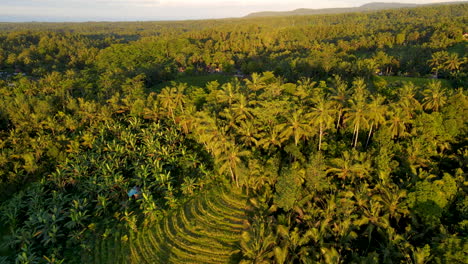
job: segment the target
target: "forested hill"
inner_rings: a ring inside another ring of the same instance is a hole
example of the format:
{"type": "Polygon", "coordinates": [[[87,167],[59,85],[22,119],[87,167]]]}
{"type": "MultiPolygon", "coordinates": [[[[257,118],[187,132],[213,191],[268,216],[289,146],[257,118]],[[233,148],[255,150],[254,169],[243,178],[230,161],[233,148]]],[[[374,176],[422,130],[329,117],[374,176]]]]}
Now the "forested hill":
{"type": "MultiPolygon", "coordinates": [[[[351,13],[358,12],[362,12],[384,10],[388,9],[409,8],[424,6],[420,4],[394,3],[396,2],[387,3],[385,2],[375,2],[373,3],[365,4],[359,7],[343,8],[334,8],[316,9],[312,9],[302,8],[291,11],[277,11],[279,12],[272,11],[258,12],[252,13],[246,16],[248,18],[259,17],[282,16],[307,15],[333,14],[351,13]]],[[[461,2],[452,2],[455,3],[463,3],[461,2]]],[[[443,3],[446,4],[451,4],[449,3],[443,3]]],[[[434,3],[430,5],[435,5],[434,3]]]]}

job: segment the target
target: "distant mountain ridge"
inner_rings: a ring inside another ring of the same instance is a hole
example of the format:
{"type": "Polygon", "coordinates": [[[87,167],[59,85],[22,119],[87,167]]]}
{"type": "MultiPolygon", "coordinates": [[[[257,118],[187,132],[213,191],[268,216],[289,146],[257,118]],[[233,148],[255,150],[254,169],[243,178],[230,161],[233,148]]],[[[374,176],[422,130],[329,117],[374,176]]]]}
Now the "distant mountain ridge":
{"type": "Polygon", "coordinates": [[[274,11],[254,12],[244,17],[246,18],[264,17],[277,16],[284,16],[307,15],[334,14],[349,13],[358,12],[375,11],[389,9],[408,8],[412,8],[422,6],[448,4],[456,4],[467,3],[467,1],[461,1],[459,2],[449,2],[425,4],[411,4],[392,2],[376,2],[365,4],[359,7],[341,8],[310,9],[306,8],[302,8],[291,11],[274,11]]]}

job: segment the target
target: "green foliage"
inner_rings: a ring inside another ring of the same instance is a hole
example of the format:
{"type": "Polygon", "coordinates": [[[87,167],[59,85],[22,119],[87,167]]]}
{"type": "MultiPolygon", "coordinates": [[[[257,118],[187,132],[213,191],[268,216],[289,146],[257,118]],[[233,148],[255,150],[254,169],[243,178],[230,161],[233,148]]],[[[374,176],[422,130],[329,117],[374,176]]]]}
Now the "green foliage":
{"type": "MultiPolygon", "coordinates": [[[[230,263],[238,251],[236,247],[241,239],[241,233],[246,228],[245,223],[248,211],[246,197],[236,189],[225,189],[217,187],[208,192],[204,191],[196,195],[193,199],[166,216],[160,221],[146,221],[131,237],[129,241],[121,241],[122,246],[130,244],[129,253],[126,258],[127,263],[139,263],[143,262],[160,263],[230,263]]],[[[118,261],[118,255],[113,258],[96,263],[107,263],[111,261],[118,261]]]]}
{"type": "Polygon", "coordinates": [[[438,244],[436,249],[434,249],[438,252],[438,256],[434,258],[436,263],[466,263],[468,260],[468,242],[465,237],[450,236],[445,238],[438,244]]]}
{"type": "Polygon", "coordinates": [[[281,208],[287,211],[291,210],[300,196],[301,176],[302,171],[297,168],[292,168],[283,171],[279,176],[276,185],[275,183],[276,194],[275,192],[274,202],[281,208]]]}
{"type": "Polygon", "coordinates": [[[408,193],[408,205],[412,208],[414,213],[419,216],[421,220],[426,226],[434,228],[438,227],[441,223],[441,219],[447,211],[454,199],[458,191],[457,183],[453,177],[448,174],[445,174],[442,179],[431,181],[426,180],[417,183],[414,192],[408,193]]]}

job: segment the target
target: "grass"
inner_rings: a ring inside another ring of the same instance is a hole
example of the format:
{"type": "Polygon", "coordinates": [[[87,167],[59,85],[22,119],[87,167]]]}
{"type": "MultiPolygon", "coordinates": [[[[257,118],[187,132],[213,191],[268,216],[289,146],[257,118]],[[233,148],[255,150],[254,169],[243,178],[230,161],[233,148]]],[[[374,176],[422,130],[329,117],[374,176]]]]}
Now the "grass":
{"type": "Polygon", "coordinates": [[[238,251],[240,236],[246,227],[245,223],[248,219],[249,208],[247,202],[247,197],[238,190],[222,190],[216,189],[201,193],[181,207],[171,212],[162,221],[146,223],[137,233],[129,234],[129,241],[125,242],[121,239],[123,231],[115,231],[112,236],[105,239],[97,239],[91,243],[95,251],[83,258],[86,263],[102,264],[113,263],[182,263],[213,264],[232,263],[234,256],[238,251]]]}
{"type": "Polygon", "coordinates": [[[422,78],[412,77],[392,76],[379,76],[389,83],[402,82],[411,82],[416,85],[421,87],[425,87],[429,83],[432,81],[439,81],[441,82],[443,87],[448,88],[452,88],[452,84],[447,80],[443,79],[438,79],[422,78]]]}
{"type": "Polygon", "coordinates": [[[462,57],[466,54],[468,50],[468,46],[466,42],[465,40],[465,42],[457,43],[455,45],[451,45],[453,46],[447,48],[447,51],[451,53],[458,53],[458,55],[462,57]]]}
{"type": "Polygon", "coordinates": [[[205,87],[207,83],[214,81],[216,81],[221,85],[228,82],[232,80],[233,77],[228,75],[220,74],[208,74],[206,75],[182,76],[173,81],[169,81],[161,83],[156,85],[151,88],[152,91],[159,91],[168,86],[172,86],[171,85],[172,82],[181,83],[186,83],[188,86],[205,87]]]}

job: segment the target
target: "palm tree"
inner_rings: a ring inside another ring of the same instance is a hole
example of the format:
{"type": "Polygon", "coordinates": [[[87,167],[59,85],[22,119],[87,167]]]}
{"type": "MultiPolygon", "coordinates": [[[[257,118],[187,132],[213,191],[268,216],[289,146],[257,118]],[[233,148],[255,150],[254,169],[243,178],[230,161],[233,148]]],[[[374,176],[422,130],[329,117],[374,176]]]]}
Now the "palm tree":
{"type": "Polygon", "coordinates": [[[312,112],[308,116],[310,119],[310,124],[315,125],[319,127],[319,143],[318,150],[321,151],[321,146],[324,130],[328,128],[333,125],[334,119],[334,115],[336,110],[333,107],[333,102],[324,97],[320,97],[316,103],[315,107],[312,108],[312,112]]]}
{"type": "Polygon", "coordinates": [[[351,153],[345,150],[341,158],[337,158],[330,160],[329,164],[329,168],[327,169],[326,173],[332,173],[339,178],[344,179],[351,179],[352,182],[357,177],[362,178],[368,175],[370,169],[370,165],[368,161],[365,157],[361,157],[355,153],[351,153]]]}
{"type": "Polygon", "coordinates": [[[221,164],[220,169],[219,168],[220,173],[224,173],[228,172],[230,174],[232,181],[236,183],[237,187],[239,187],[238,170],[239,166],[242,162],[241,158],[249,155],[251,153],[248,151],[242,150],[237,146],[233,144],[229,144],[225,152],[221,153],[220,157],[218,157],[221,164]]]}
{"type": "Polygon", "coordinates": [[[383,211],[387,213],[390,217],[394,219],[398,222],[402,216],[405,216],[409,214],[409,211],[404,204],[404,198],[406,198],[406,190],[400,190],[396,185],[392,184],[384,186],[378,183],[375,189],[379,192],[371,198],[381,202],[383,206],[383,211]]]}
{"type": "Polygon", "coordinates": [[[392,137],[392,138],[399,137],[404,137],[408,135],[407,128],[407,124],[410,124],[411,120],[411,117],[406,114],[397,104],[397,106],[393,105],[392,109],[389,113],[390,118],[389,119],[387,123],[389,127],[392,137]]]}
{"type": "Polygon", "coordinates": [[[180,115],[176,118],[176,122],[185,134],[187,134],[191,132],[194,125],[194,113],[196,113],[196,108],[194,105],[190,105],[192,106],[188,107],[186,112],[180,115]]]}
{"type": "Polygon", "coordinates": [[[423,91],[423,106],[425,110],[439,111],[440,107],[441,107],[446,104],[447,100],[446,91],[442,88],[441,83],[440,81],[433,81],[429,83],[428,88],[423,91]]]}
{"type": "Polygon", "coordinates": [[[419,110],[421,109],[421,105],[417,99],[415,97],[417,92],[417,88],[415,86],[412,82],[406,82],[398,91],[399,99],[397,103],[398,105],[408,117],[412,118],[415,110],[419,110]]]}
{"type": "Polygon", "coordinates": [[[447,51],[441,51],[433,53],[431,59],[429,60],[428,61],[429,64],[435,72],[435,75],[437,79],[438,75],[439,70],[443,69],[444,65],[447,60],[448,56],[449,56],[447,51]]]}
{"type": "Polygon", "coordinates": [[[269,128],[265,131],[260,134],[261,137],[259,141],[258,140],[258,145],[264,148],[264,149],[268,149],[272,146],[280,146],[281,144],[281,139],[280,134],[281,136],[281,130],[282,126],[278,125],[274,125],[269,128]]]}
{"type": "Polygon", "coordinates": [[[302,110],[297,110],[289,117],[287,117],[287,122],[278,126],[282,131],[281,135],[282,141],[285,141],[292,137],[294,138],[294,142],[297,147],[299,141],[303,138],[307,138],[310,134],[312,129],[307,121],[307,119],[304,115],[302,110]]]}
{"type": "Polygon", "coordinates": [[[352,146],[356,148],[358,140],[359,134],[359,130],[368,126],[368,122],[367,117],[366,115],[368,110],[367,109],[365,102],[361,100],[350,100],[350,107],[348,112],[346,113],[345,118],[346,122],[350,122],[353,127],[353,139],[352,146]]]}
{"type": "Polygon", "coordinates": [[[370,122],[370,127],[368,136],[366,144],[366,148],[368,146],[373,130],[374,125],[377,129],[377,127],[382,124],[385,123],[386,119],[385,118],[385,114],[387,110],[387,108],[383,103],[385,99],[384,97],[380,96],[373,96],[372,95],[370,104],[368,105],[367,118],[370,122]]]}
{"type": "Polygon", "coordinates": [[[459,57],[457,53],[450,53],[446,58],[446,60],[444,64],[445,68],[450,71],[455,71],[459,70],[462,63],[463,62],[459,57]]]}
{"type": "Polygon", "coordinates": [[[240,122],[240,126],[237,127],[237,133],[239,136],[241,141],[248,146],[258,145],[258,141],[255,136],[257,133],[258,129],[253,122],[251,122],[247,120],[240,122]]]}
{"type": "Polygon", "coordinates": [[[337,109],[337,123],[336,128],[338,129],[340,127],[343,115],[343,112],[346,106],[351,94],[351,92],[348,88],[345,82],[341,80],[340,76],[336,75],[334,77],[334,86],[336,87],[331,89],[331,95],[330,99],[332,99],[334,103],[335,108],[337,109]]]}
{"type": "Polygon", "coordinates": [[[265,80],[264,76],[261,75],[257,73],[253,73],[251,76],[251,80],[247,79],[245,81],[246,85],[251,91],[256,92],[266,87],[265,80]]]}
{"type": "Polygon", "coordinates": [[[353,82],[353,87],[352,85],[353,92],[352,96],[353,100],[360,102],[360,101],[364,102],[366,99],[368,94],[368,90],[366,88],[366,84],[364,78],[356,78],[353,82]]]}
{"type": "Polygon", "coordinates": [[[227,83],[221,86],[221,90],[218,92],[217,97],[218,103],[227,103],[230,108],[236,97],[236,87],[234,86],[230,83],[227,83]]]}
{"type": "Polygon", "coordinates": [[[186,102],[184,92],[187,86],[186,84],[180,83],[175,87],[173,88],[176,88],[172,90],[173,94],[174,102],[175,106],[179,108],[182,113],[184,113],[184,106],[186,102]]]}
{"type": "Polygon", "coordinates": [[[251,119],[253,116],[250,108],[249,107],[252,103],[253,102],[249,102],[245,95],[241,94],[240,94],[236,103],[232,105],[232,111],[234,115],[234,120],[238,121],[247,119],[251,119]]]}
{"type": "Polygon", "coordinates": [[[160,100],[160,105],[166,110],[173,120],[175,122],[174,110],[179,107],[179,108],[183,114],[183,107],[185,103],[185,96],[183,93],[186,86],[183,84],[181,84],[176,87],[168,87],[164,88],[158,96],[159,102],[160,100]]]}

